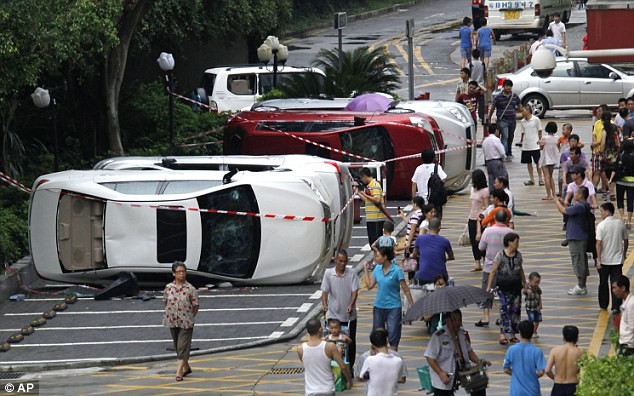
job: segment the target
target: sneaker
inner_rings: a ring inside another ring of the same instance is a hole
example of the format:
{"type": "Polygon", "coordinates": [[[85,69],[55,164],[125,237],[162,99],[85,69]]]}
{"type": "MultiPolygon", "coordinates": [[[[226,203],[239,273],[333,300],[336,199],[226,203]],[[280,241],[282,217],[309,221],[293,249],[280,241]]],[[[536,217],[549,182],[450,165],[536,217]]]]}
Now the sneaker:
{"type": "Polygon", "coordinates": [[[582,288],[577,285],[576,284],[573,288],[569,289],[568,294],[571,295],[583,295],[587,294],[587,290],[584,286],[584,288],[582,288]]]}
{"type": "Polygon", "coordinates": [[[568,246],[569,243],[567,239],[561,242],[561,246],[565,247],[568,246]]]}

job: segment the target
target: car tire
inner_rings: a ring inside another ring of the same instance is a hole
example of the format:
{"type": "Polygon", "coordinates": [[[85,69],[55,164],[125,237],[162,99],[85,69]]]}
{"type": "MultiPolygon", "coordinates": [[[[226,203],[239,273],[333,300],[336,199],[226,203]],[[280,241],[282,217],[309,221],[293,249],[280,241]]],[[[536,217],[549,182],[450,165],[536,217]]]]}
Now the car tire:
{"type": "Polygon", "coordinates": [[[494,31],[495,40],[496,42],[500,40],[501,36],[501,33],[499,33],[496,31],[494,31]]]}
{"type": "Polygon", "coordinates": [[[569,16],[570,16],[568,12],[564,12],[561,18],[561,21],[565,24],[567,24],[569,20],[569,16]]]}
{"type": "Polygon", "coordinates": [[[543,118],[546,113],[548,109],[548,103],[545,97],[539,94],[530,94],[525,97],[522,102],[523,106],[528,103],[532,106],[532,114],[539,118],[543,118]]]}

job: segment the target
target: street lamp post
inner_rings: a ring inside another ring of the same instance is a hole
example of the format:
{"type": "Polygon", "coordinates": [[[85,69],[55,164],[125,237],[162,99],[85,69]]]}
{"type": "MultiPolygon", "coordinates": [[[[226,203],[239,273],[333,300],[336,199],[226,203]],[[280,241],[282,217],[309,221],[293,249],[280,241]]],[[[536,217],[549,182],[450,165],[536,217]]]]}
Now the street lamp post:
{"type": "Polygon", "coordinates": [[[273,59],[273,88],[277,88],[277,80],[278,64],[284,65],[288,57],[288,47],[279,43],[279,39],[274,36],[268,36],[261,46],[257,50],[258,59],[267,66],[271,59],[273,59]]]}
{"type": "Polygon", "coordinates": [[[57,107],[55,98],[51,98],[48,90],[38,87],[31,96],[35,106],[42,109],[46,108],[50,106],[52,113],[53,134],[54,142],[54,168],[55,172],[59,172],[59,148],[57,128],[56,115],[57,107]]]}
{"type": "Polygon", "coordinates": [[[175,87],[175,80],[173,74],[173,70],[175,65],[175,61],[171,53],[162,52],[157,60],[158,63],[161,70],[165,72],[165,84],[166,92],[169,97],[169,137],[170,145],[173,145],[174,141],[174,98],[173,94],[175,87]]]}

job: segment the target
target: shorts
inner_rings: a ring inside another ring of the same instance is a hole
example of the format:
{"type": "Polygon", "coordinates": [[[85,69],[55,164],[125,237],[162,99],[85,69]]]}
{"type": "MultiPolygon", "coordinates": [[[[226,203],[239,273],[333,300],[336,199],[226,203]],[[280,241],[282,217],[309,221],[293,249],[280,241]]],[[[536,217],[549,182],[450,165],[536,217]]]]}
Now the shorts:
{"type": "Polygon", "coordinates": [[[531,161],[536,164],[538,164],[540,159],[540,150],[533,150],[529,151],[522,151],[521,158],[521,163],[524,164],[529,164],[532,162],[531,161]]]}
{"type": "Polygon", "coordinates": [[[526,310],[527,316],[528,316],[528,320],[534,323],[542,322],[542,315],[540,311],[534,310],[526,310]]]}
{"type": "Polygon", "coordinates": [[[461,47],[460,50],[461,58],[465,58],[469,60],[469,61],[471,60],[472,48],[465,48],[461,47]]]}
{"type": "Polygon", "coordinates": [[[586,253],[587,241],[569,240],[569,248],[573,269],[577,277],[581,278],[589,276],[588,261],[587,255],[586,253]]]}
{"type": "Polygon", "coordinates": [[[601,168],[601,164],[600,157],[598,156],[593,156],[591,160],[592,164],[591,164],[593,173],[594,172],[599,172],[601,168]]]}
{"type": "Polygon", "coordinates": [[[576,394],[576,390],[577,384],[559,384],[555,383],[553,386],[551,393],[551,396],[575,396],[576,394]]]}
{"type": "Polygon", "coordinates": [[[480,47],[479,49],[481,53],[481,59],[484,58],[490,58],[491,56],[491,47],[480,47]]]}

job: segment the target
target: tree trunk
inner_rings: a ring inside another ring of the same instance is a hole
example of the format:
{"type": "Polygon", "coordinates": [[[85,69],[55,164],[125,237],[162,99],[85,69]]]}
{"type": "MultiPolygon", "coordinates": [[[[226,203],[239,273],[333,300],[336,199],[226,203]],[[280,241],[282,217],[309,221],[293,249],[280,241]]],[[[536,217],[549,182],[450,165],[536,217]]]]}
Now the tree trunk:
{"type": "Polygon", "coordinates": [[[0,144],[0,171],[13,177],[17,177],[18,175],[12,173],[12,168],[9,162],[9,155],[8,151],[9,149],[8,144],[9,131],[15,115],[18,106],[18,102],[14,97],[10,102],[5,114],[0,115],[2,119],[2,126],[0,144]]]}
{"type": "Polygon", "coordinates": [[[119,21],[119,44],[111,49],[108,54],[104,65],[104,92],[105,96],[107,133],[109,150],[116,155],[123,155],[124,151],[121,138],[120,122],[118,112],[119,97],[121,86],[124,76],[130,42],[140,21],[154,3],[154,0],[127,0],[124,4],[124,9],[121,17],[119,21]]]}

